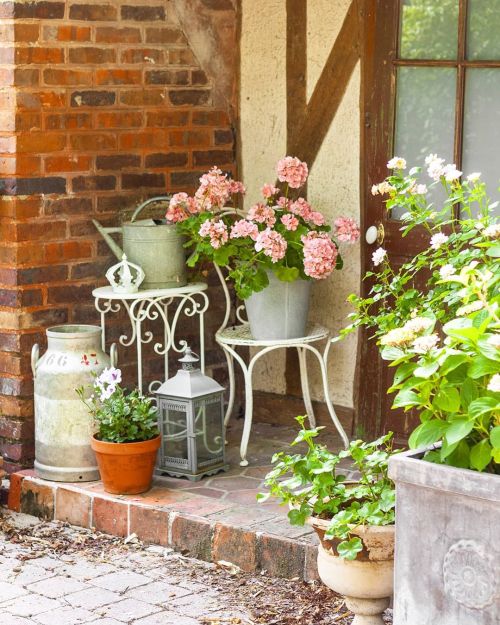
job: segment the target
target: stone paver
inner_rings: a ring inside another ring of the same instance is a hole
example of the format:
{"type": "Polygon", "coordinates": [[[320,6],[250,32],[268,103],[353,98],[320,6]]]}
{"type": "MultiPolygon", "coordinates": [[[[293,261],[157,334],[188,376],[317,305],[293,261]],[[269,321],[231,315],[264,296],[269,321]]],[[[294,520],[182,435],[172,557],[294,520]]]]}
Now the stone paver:
{"type": "Polygon", "coordinates": [[[48,579],[44,579],[27,586],[28,590],[50,598],[55,599],[77,591],[82,590],[86,587],[84,584],[76,580],[67,577],[55,576],[48,579]]]}

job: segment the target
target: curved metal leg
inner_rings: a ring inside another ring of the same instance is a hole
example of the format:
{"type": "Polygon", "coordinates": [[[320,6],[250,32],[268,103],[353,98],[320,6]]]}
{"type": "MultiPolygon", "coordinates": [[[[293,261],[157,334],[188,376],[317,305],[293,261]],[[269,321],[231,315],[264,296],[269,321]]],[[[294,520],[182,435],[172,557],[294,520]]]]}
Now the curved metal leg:
{"type": "Polygon", "coordinates": [[[224,424],[226,427],[229,422],[233,409],[234,405],[235,393],[235,383],[234,364],[234,360],[232,354],[225,349],[225,346],[222,346],[223,351],[227,361],[229,378],[229,394],[228,403],[224,419],[224,424]]]}
{"type": "Polygon", "coordinates": [[[315,354],[318,360],[320,366],[323,384],[325,400],[328,409],[333,422],[344,444],[344,448],[348,449],[349,443],[349,439],[344,429],[337,416],[329,395],[329,389],[328,380],[325,361],[324,361],[322,356],[318,350],[310,345],[304,345],[303,348],[308,350],[315,354]]]}
{"type": "Polygon", "coordinates": [[[302,347],[297,347],[300,371],[301,385],[304,403],[311,427],[316,428],[316,421],[312,404],[310,393],[307,366],[307,351],[302,347]]]}

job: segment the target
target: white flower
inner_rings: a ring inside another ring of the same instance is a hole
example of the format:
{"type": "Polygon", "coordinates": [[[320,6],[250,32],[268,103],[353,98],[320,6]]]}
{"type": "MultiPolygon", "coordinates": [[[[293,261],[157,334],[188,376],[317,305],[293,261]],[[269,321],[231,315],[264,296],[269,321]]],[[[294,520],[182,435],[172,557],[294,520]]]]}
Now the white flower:
{"type": "Polygon", "coordinates": [[[428,167],[427,172],[430,177],[436,181],[440,178],[443,173],[443,169],[444,159],[440,158],[435,154],[431,154],[425,158],[425,163],[428,167]]]}
{"type": "Polygon", "coordinates": [[[456,164],[447,164],[443,169],[441,175],[444,175],[446,181],[451,182],[458,180],[462,174],[462,172],[456,168],[456,164]]]}
{"type": "Polygon", "coordinates": [[[405,159],[400,157],[394,156],[387,164],[387,168],[390,169],[397,169],[402,170],[406,168],[407,164],[405,159]]]}
{"type": "Polygon", "coordinates": [[[448,241],[448,236],[443,233],[439,232],[432,236],[430,240],[430,247],[435,250],[437,250],[444,244],[448,241]]]}
{"type": "Polygon", "coordinates": [[[375,196],[379,194],[379,189],[377,184],[373,184],[375,185],[372,185],[371,190],[372,195],[375,196]]]}
{"type": "Polygon", "coordinates": [[[500,391],[500,374],[494,374],[491,379],[488,385],[487,390],[499,393],[500,391]]]}
{"type": "Polygon", "coordinates": [[[412,341],[414,337],[414,333],[405,327],[397,328],[390,331],[388,333],[381,337],[380,342],[381,345],[392,346],[396,347],[403,346],[407,344],[412,341]]]}
{"type": "Polygon", "coordinates": [[[456,312],[457,316],[467,316],[467,315],[480,310],[483,308],[483,304],[480,300],[476,300],[469,304],[463,306],[459,308],[456,312]]]}
{"type": "Polygon", "coordinates": [[[415,317],[405,323],[404,328],[416,334],[426,330],[433,325],[433,321],[427,317],[415,317]]]}
{"type": "Polygon", "coordinates": [[[439,336],[436,334],[430,334],[432,335],[423,336],[416,338],[413,343],[413,349],[415,353],[421,354],[425,354],[431,351],[438,344],[439,340],[439,336]]]}
{"type": "Polygon", "coordinates": [[[416,187],[416,194],[423,195],[425,195],[426,194],[428,190],[426,185],[424,184],[418,184],[416,187]]]}
{"type": "Polygon", "coordinates": [[[99,388],[100,392],[100,400],[103,401],[110,398],[112,396],[116,389],[116,385],[110,384],[108,384],[106,388],[102,387],[99,388]]]}
{"type": "Polygon", "coordinates": [[[99,385],[108,384],[115,385],[121,383],[122,377],[121,370],[113,367],[109,367],[104,369],[100,375],[96,380],[99,385]]]}
{"type": "Polygon", "coordinates": [[[500,334],[495,334],[490,337],[489,338],[487,342],[491,345],[498,349],[500,349],[500,334]]]}
{"type": "Polygon", "coordinates": [[[378,192],[382,195],[389,194],[390,192],[395,190],[395,187],[386,181],[382,181],[378,186],[378,192]]]}
{"type": "Polygon", "coordinates": [[[476,182],[481,177],[481,173],[479,172],[473,172],[467,176],[467,180],[471,182],[476,182]]]}
{"type": "Polygon", "coordinates": [[[386,258],[387,254],[386,250],[380,247],[372,254],[372,261],[375,266],[377,266],[381,264],[385,258],[386,258]]]}
{"type": "Polygon", "coordinates": [[[493,224],[483,229],[485,230],[482,231],[483,236],[484,236],[495,239],[500,238],[500,224],[493,224]]]}
{"type": "Polygon", "coordinates": [[[476,221],[474,225],[477,231],[478,230],[480,233],[485,228],[484,224],[480,221],[476,221]]]}
{"type": "Polygon", "coordinates": [[[442,266],[439,271],[442,280],[443,279],[444,280],[450,277],[455,274],[455,268],[449,263],[442,266]]]}

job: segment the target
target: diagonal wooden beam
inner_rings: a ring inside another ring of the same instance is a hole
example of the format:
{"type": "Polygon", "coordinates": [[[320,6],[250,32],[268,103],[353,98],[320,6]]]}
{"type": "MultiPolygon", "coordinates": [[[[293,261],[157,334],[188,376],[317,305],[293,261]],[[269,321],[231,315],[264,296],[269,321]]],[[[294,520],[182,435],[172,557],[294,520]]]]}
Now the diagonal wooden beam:
{"type": "Polygon", "coordinates": [[[287,147],[291,145],[296,137],[297,131],[304,123],[307,103],[307,0],[286,0],[286,24],[287,28],[286,39],[286,77],[287,99],[287,147]]]}
{"type": "Polygon", "coordinates": [[[305,112],[305,117],[299,131],[292,137],[292,142],[288,144],[288,153],[306,161],[311,168],[342,100],[352,73],[360,56],[360,44],[359,40],[360,32],[358,0],[353,0],[346,14],[343,24],[316,85],[305,112]]]}

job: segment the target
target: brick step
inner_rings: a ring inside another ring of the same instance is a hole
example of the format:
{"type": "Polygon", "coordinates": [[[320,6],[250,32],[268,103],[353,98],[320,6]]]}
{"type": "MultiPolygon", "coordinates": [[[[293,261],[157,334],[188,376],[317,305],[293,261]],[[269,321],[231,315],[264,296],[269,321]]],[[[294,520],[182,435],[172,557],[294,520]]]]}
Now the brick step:
{"type": "Polygon", "coordinates": [[[5,470],[3,468],[3,457],[0,456],[0,480],[2,480],[7,474],[5,470]]]}
{"type": "Polygon", "coordinates": [[[193,493],[189,483],[184,481],[184,490],[167,487],[170,482],[175,485],[178,481],[161,478],[156,479],[152,489],[144,495],[116,496],[105,493],[100,482],[71,484],[51,482],[35,477],[31,470],[12,473],[8,504],[10,509],[49,520],[56,519],[78,526],[92,528],[112,535],[125,537],[133,533],[146,543],[168,546],[179,552],[201,560],[216,562],[222,560],[231,562],[247,572],[265,571],[270,576],[309,580],[318,579],[316,564],[317,540],[309,528],[290,528],[283,509],[276,510],[276,505],[240,505],[231,501],[219,500],[193,493]]]}

